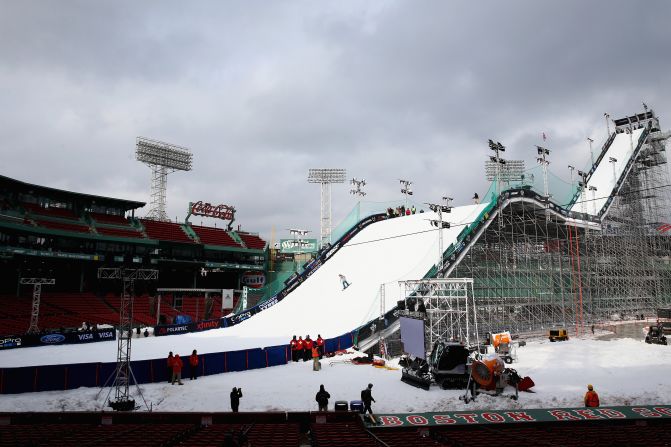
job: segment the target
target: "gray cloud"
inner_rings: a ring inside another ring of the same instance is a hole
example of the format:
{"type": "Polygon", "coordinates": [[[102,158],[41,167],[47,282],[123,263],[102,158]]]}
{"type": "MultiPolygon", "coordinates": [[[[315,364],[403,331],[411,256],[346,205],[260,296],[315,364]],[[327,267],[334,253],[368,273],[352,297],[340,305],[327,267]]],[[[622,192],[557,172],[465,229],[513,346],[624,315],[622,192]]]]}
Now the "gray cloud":
{"type": "MultiPolygon", "coordinates": [[[[243,228],[270,236],[271,228],[305,227],[319,232],[319,187],[306,182],[309,167],[347,167],[349,175],[368,179],[367,199],[378,202],[399,199],[398,178],[415,180],[416,201],[434,201],[446,193],[455,197],[457,204],[467,202],[474,191],[486,191],[483,169],[489,137],[508,145],[508,156],[534,162],[533,144],[541,144],[541,131],[550,137],[546,144],[553,149],[551,169],[567,179],[566,164],[584,165],[588,159],[586,136],[602,140],[605,134],[604,110],[616,116],[637,112],[643,99],[663,116],[671,106],[669,49],[671,34],[666,23],[671,7],[667,2],[584,1],[544,2],[523,1],[338,3],[291,2],[83,2],[1,1],[0,25],[0,83],[3,87],[0,134],[3,175],[56,187],[132,199],[149,200],[149,169],[133,160],[135,136],[144,135],[193,148],[194,172],[172,174],[169,181],[169,215],[183,218],[188,201],[200,199],[235,204],[243,228]]],[[[341,219],[357,201],[347,194],[348,185],[333,186],[334,221],[341,219]]]]}

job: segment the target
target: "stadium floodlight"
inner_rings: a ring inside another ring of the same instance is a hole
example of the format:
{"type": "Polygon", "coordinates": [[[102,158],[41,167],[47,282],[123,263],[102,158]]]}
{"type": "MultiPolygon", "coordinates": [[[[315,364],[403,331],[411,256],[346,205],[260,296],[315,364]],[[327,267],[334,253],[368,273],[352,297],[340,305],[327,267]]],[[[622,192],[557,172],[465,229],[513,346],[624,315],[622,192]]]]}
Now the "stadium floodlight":
{"type": "Polygon", "coordinates": [[[544,147],[540,146],[536,146],[538,155],[537,161],[542,167],[544,182],[544,195],[546,199],[549,199],[549,194],[548,175],[547,168],[550,163],[546,158],[550,153],[550,150],[544,147]]]}
{"type": "Polygon", "coordinates": [[[618,158],[610,157],[609,158],[609,163],[611,163],[613,168],[613,179],[615,185],[617,183],[616,164],[618,160],[616,159],[618,158]]]}
{"type": "Polygon", "coordinates": [[[320,218],[321,222],[320,229],[320,245],[323,246],[327,243],[331,244],[331,184],[336,183],[344,183],[346,180],[346,170],[334,168],[320,168],[318,169],[309,169],[308,178],[308,183],[316,183],[321,185],[320,218]]]}
{"type": "Polygon", "coordinates": [[[366,191],[365,193],[362,188],[366,185],[366,183],[365,179],[357,180],[359,179],[353,178],[350,182],[350,183],[354,187],[350,190],[350,194],[355,195],[359,195],[357,196],[363,197],[366,195],[366,191]]]}
{"type": "Polygon", "coordinates": [[[413,182],[408,180],[400,179],[399,180],[401,187],[401,193],[404,194],[405,198],[405,206],[407,207],[408,196],[413,194],[413,192],[410,186],[413,182]]]}
{"type": "Polygon", "coordinates": [[[136,159],[150,167],[152,171],[151,186],[151,198],[149,211],[146,217],[150,219],[165,221],[169,221],[166,211],[166,200],[167,178],[168,173],[179,171],[190,171],[192,167],[193,154],[187,148],[139,136],[136,140],[136,159]]]}
{"type": "Polygon", "coordinates": [[[597,187],[593,186],[589,185],[591,186],[588,186],[588,190],[592,192],[592,199],[593,211],[593,215],[597,215],[596,195],[597,187]]]}
{"type": "Polygon", "coordinates": [[[606,122],[607,128],[607,134],[610,138],[610,130],[609,123],[610,115],[608,113],[604,113],[604,117],[606,122]]]}
{"type": "Polygon", "coordinates": [[[293,229],[288,229],[289,233],[293,236],[293,247],[299,249],[294,254],[295,269],[297,273],[299,270],[299,259],[296,257],[302,254],[301,248],[305,247],[307,242],[303,240],[300,236],[306,236],[310,231],[308,230],[292,228],[293,229]]]}
{"type": "Polygon", "coordinates": [[[594,165],[594,156],[592,148],[592,145],[594,141],[592,138],[588,137],[587,136],[587,140],[589,145],[589,149],[591,160],[592,165],[594,165]]]}

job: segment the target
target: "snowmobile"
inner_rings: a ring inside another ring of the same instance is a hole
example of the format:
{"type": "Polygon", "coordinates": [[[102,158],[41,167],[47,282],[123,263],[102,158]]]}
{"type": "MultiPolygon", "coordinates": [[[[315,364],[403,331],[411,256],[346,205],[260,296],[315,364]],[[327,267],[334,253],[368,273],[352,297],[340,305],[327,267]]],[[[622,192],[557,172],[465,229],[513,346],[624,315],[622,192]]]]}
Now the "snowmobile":
{"type": "Polygon", "coordinates": [[[403,367],[401,380],[405,383],[428,391],[432,383],[436,383],[444,389],[463,389],[468,382],[469,376],[468,364],[471,362],[470,351],[463,343],[458,342],[437,340],[434,345],[428,360],[417,358],[411,360],[407,357],[399,363],[403,367]]]}
{"type": "Polygon", "coordinates": [[[658,344],[667,345],[667,339],[664,333],[662,325],[658,325],[654,326],[651,325],[645,338],[645,342],[649,344],[658,344]]]}

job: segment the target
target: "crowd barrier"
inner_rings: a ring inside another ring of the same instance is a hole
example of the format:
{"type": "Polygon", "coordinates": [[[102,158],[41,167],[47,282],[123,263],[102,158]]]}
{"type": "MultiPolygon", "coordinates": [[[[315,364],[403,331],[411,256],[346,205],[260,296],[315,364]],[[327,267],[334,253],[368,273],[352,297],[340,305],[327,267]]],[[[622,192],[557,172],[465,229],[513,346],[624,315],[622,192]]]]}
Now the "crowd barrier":
{"type": "MultiPolygon", "coordinates": [[[[14,394],[30,392],[67,390],[82,387],[92,387],[111,386],[116,366],[115,361],[105,363],[87,363],[56,365],[48,365],[0,369],[0,394],[14,394]]],[[[199,355],[198,375],[203,376],[236,371],[243,371],[287,364],[291,359],[290,345],[284,345],[225,352],[211,353],[199,355]]],[[[138,384],[163,382],[169,380],[166,358],[131,361],[133,373],[138,384]]],[[[351,332],[338,337],[325,340],[324,353],[330,353],[353,347],[355,332],[351,332]]],[[[190,352],[178,353],[184,359],[183,376],[189,373],[188,359],[190,352]]]]}

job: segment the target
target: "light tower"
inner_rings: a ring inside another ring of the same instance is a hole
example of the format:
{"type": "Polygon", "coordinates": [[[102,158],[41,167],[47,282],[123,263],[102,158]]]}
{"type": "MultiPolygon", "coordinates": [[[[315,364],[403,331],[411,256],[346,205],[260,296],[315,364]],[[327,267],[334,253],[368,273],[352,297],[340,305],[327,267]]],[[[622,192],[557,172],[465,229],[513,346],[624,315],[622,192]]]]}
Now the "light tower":
{"type": "Polygon", "coordinates": [[[444,196],[443,199],[444,205],[429,203],[427,203],[430,209],[438,214],[438,219],[430,220],[431,225],[438,228],[438,236],[439,257],[437,267],[438,265],[438,274],[441,274],[443,269],[443,258],[444,254],[443,247],[443,229],[450,229],[450,223],[443,220],[443,213],[450,213],[451,209],[450,202],[454,199],[450,197],[444,196]]]}
{"type": "Polygon", "coordinates": [[[331,242],[331,183],[344,183],[346,176],[346,170],[333,168],[321,169],[309,169],[308,180],[309,183],[317,183],[321,185],[321,199],[320,212],[321,216],[320,235],[320,245],[322,246],[331,242]]]}
{"type": "Polygon", "coordinates": [[[409,195],[413,195],[413,190],[412,192],[411,186],[413,182],[408,180],[401,179],[399,180],[401,187],[401,193],[404,195],[405,199],[405,207],[407,207],[408,203],[408,197],[409,195]]]}
{"type": "Polygon", "coordinates": [[[192,162],[193,154],[186,148],[163,142],[149,139],[144,137],[137,137],[136,146],[136,159],[150,167],[152,171],[151,184],[151,198],[149,211],[146,218],[162,221],[169,221],[166,211],[166,201],[167,175],[172,172],[179,171],[190,171],[192,168],[192,162]]]}
{"type": "Polygon", "coordinates": [[[31,317],[30,325],[27,332],[31,334],[40,332],[38,325],[41,291],[42,285],[55,285],[55,278],[35,277],[30,278],[20,278],[20,284],[25,285],[33,285],[33,295],[31,317]]]}

